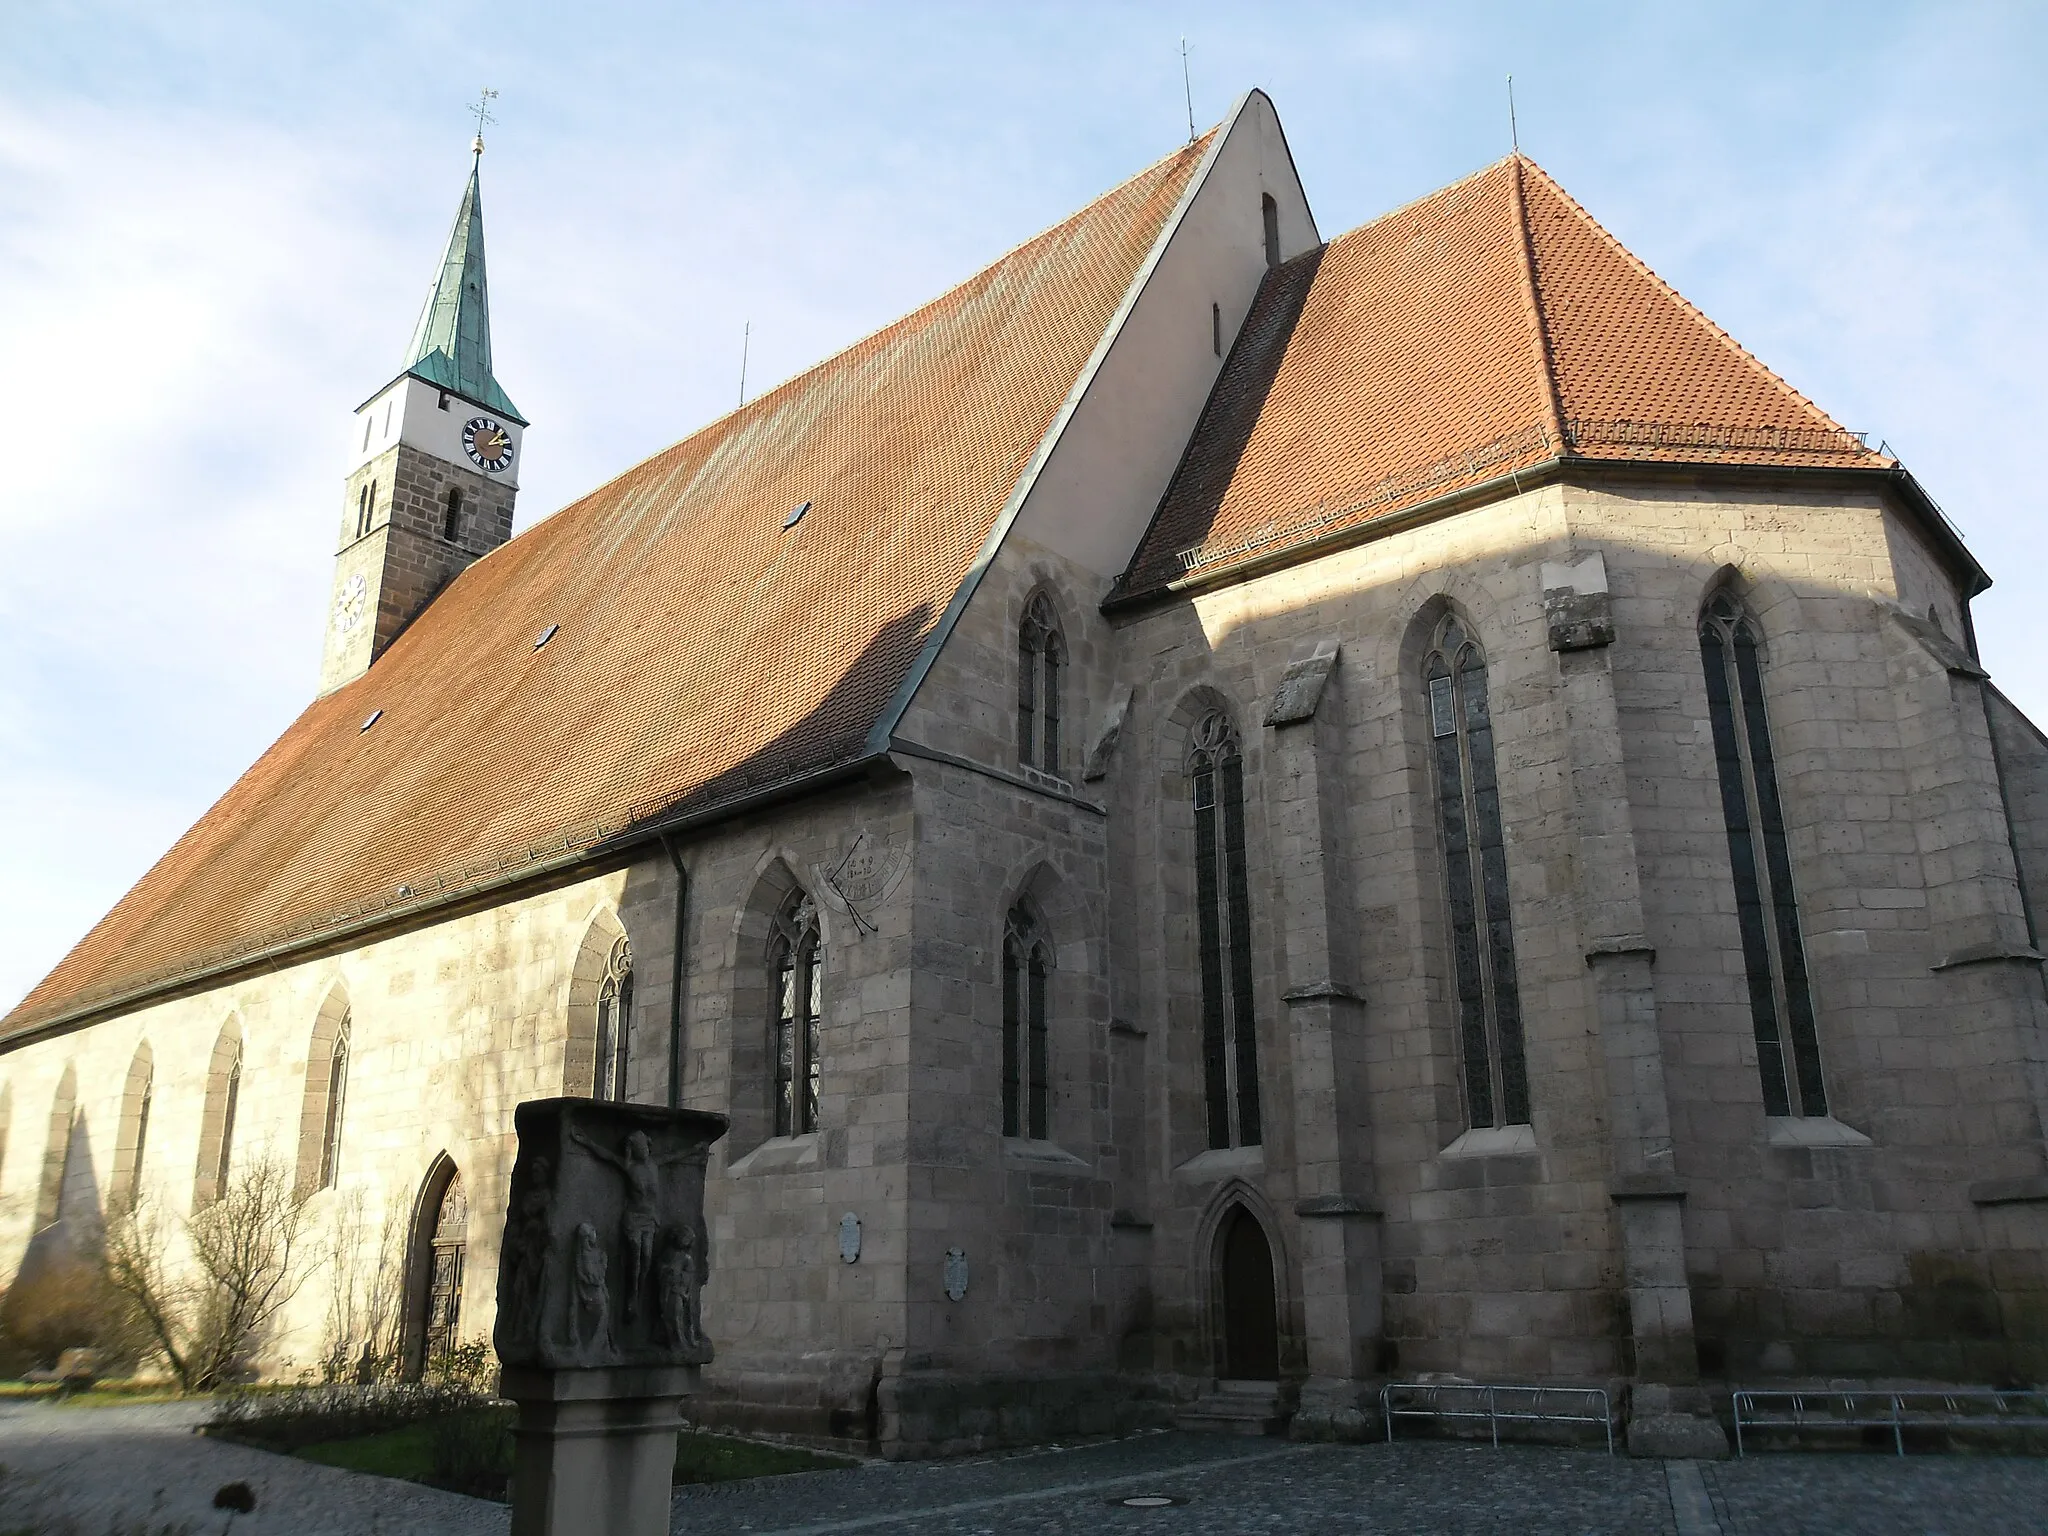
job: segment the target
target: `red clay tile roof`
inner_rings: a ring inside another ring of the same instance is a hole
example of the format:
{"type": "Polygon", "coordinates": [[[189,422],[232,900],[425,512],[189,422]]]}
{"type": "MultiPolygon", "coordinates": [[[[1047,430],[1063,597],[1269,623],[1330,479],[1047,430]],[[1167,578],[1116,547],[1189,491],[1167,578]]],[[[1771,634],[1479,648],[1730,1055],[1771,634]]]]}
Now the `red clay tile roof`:
{"type": "Polygon", "coordinates": [[[316,702],[3,1022],[0,1038],[386,909],[457,891],[669,814],[688,814],[861,757],[868,735],[965,575],[1205,153],[1207,137],[1159,163],[939,299],[654,457],[516,538],[457,577],[361,679],[316,702]],[[785,532],[785,514],[808,500],[813,510],[785,532]],[[533,640],[551,622],[562,628],[540,651],[533,640]]]}
{"type": "Polygon", "coordinates": [[[1135,596],[1269,555],[1559,457],[1778,464],[1889,465],[1750,355],[1622,247],[1533,163],[1514,156],[1269,272],[1185,457],[1119,589],[1135,596]]]}

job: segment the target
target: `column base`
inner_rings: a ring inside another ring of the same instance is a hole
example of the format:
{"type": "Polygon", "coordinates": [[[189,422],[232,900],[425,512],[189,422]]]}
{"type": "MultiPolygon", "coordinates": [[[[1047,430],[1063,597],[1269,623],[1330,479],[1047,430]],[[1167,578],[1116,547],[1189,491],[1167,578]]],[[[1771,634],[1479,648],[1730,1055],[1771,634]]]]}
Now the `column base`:
{"type": "Polygon", "coordinates": [[[1710,1410],[1704,1392],[1699,1389],[1638,1382],[1631,1390],[1625,1443],[1630,1456],[1706,1460],[1727,1459],[1731,1453],[1727,1434],[1710,1410]]]}
{"type": "Polygon", "coordinates": [[[1291,1438],[1298,1440],[1352,1442],[1378,1440],[1384,1433],[1378,1389],[1374,1384],[1345,1378],[1311,1377],[1300,1385],[1298,1405],[1287,1429],[1291,1438]]]}
{"type": "Polygon", "coordinates": [[[697,1367],[550,1369],[506,1368],[500,1391],[517,1405],[511,1536],[666,1536],[670,1523],[671,1491],[681,1400],[698,1389],[697,1367]]]}

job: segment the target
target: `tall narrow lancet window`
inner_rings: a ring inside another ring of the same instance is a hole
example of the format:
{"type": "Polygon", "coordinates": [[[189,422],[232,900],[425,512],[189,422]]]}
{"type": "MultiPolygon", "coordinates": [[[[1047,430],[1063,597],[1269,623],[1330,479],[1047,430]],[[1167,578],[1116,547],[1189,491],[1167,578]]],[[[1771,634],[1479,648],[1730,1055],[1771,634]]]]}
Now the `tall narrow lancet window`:
{"type": "Polygon", "coordinates": [[[325,1100],[321,1137],[318,1188],[332,1188],[338,1180],[342,1127],[352,1041],[352,1018],[345,1014],[337,1027],[327,1063],[325,1100]]]}
{"type": "Polygon", "coordinates": [[[627,1094],[633,988],[633,967],[629,942],[622,934],[613,944],[599,989],[597,1002],[595,1071],[593,1077],[595,1099],[622,1102],[627,1094]]]}
{"type": "Polygon", "coordinates": [[[1781,802],[1763,696],[1758,629],[1740,606],[1725,591],[1709,603],[1700,624],[1700,642],[1763,1096],[1768,1116],[1825,1116],[1828,1112],[1781,802]]]}
{"type": "Polygon", "coordinates": [[[234,1143],[243,1065],[242,1038],[238,1024],[231,1020],[217,1039],[210,1068],[202,1117],[199,1156],[195,1178],[194,1205],[201,1207],[213,1203],[226,1191],[233,1163],[234,1143]]]}
{"type": "Polygon", "coordinates": [[[1279,225],[1277,204],[1271,194],[1261,194],[1261,208],[1266,264],[1270,267],[1280,265],[1281,257],[1279,225]]]}
{"type": "Polygon", "coordinates": [[[1007,919],[1003,955],[1003,1134],[1042,1140],[1048,1138],[1048,992],[1051,968],[1051,948],[1029,910],[1021,904],[1012,909],[1007,919]]]}
{"type": "Polygon", "coordinates": [[[1188,761],[1193,807],[1202,1007],[1204,1082],[1210,1148],[1258,1144],[1262,1141],[1245,828],[1243,759],[1235,727],[1223,711],[1214,709],[1197,722],[1188,761]]]}
{"type": "Polygon", "coordinates": [[[461,487],[450,487],[446,497],[444,513],[443,539],[453,543],[459,538],[463,500],[461,487]]]}
{"type": "Polygon", "coordinates": [[[795,890],[777,914],[770,942],[769,969],[772,984],[775,1135],[786,1136],[807,1134],[817,1129],[821,1071],[819,1033],[822,993],[822,962],[817,910],[808,895],[795,890]]]}
{"type": "Polygon", "coordinates": [[[110,1188],[110,1208],[115,1211],[132,1210],[139,1197],[153,1101],[153,1054],[147,1042],[143,1042],[132,1058],[122,1102],[116,1137],[114,1170],[110,1188]]]}
{"type": "Polygon", "coordinates": [[[1018,634],[1018,752],[1022,763],[1050,774],[1059,774],[1061,757],[1061,675],[1064,663],[1064,642],[1052,604],[1042,592],[1029,602],[1018,634]]]}
{"type": "Polygon", "coordinates": [[[1527,1124],[1530,1108],[1502,828],[1484,654],[1453,616],[1441,621],[1424,668],[1425,698],[1434,762],[1445,887],[1449,914],[1468,1122],[1472,1128],[1527,1124]]]}

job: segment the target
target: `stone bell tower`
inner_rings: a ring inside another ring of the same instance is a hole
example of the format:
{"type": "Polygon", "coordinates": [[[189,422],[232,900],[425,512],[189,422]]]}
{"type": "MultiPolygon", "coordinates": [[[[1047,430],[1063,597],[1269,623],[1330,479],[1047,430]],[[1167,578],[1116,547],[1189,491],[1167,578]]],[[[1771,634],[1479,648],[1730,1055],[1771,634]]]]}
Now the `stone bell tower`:
{"type": "Polygon", "coordinates": [[[482,136],[474,141],[471,173],[437,274],[409,345],[402,371],[356,410],[319,690],[324,695],[363,675],[394,638],[461,569],[510,538],[525,421],[493,377],[479,176],[482,136]]]}

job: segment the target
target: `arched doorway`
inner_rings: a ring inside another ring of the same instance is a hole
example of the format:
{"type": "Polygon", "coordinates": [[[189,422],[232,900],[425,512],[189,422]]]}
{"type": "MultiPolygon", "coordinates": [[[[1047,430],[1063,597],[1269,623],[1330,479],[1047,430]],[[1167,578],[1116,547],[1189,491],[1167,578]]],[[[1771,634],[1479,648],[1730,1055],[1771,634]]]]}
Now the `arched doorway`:
{"type": "Polygon", "coordinates": [[[415,1228],[413,1315],[409,1332],[414,1343],[413,1370],[416,1375],[429,1362],[447,1356],[461,1340],[459,1335],[468,1211],[463,1179],[453,1163],[443,1158],[428,1175],[415,1228]]]}
{"type": "Polygon", "coordinates": [[[1276,1381],[1279,1376],[1277,1303],[1271,1248],[1260,1222],[1244,1206],[1237,1206],[1225,1219],[1218,1239],[1218,1261],[1222,1310],[1222,1375],[1228,1380],[1276,1381]]]}

